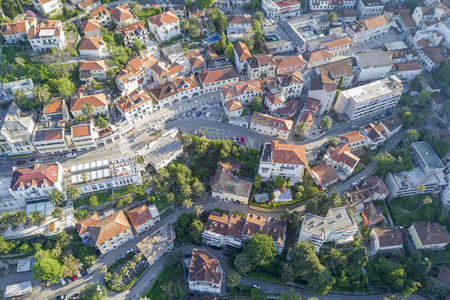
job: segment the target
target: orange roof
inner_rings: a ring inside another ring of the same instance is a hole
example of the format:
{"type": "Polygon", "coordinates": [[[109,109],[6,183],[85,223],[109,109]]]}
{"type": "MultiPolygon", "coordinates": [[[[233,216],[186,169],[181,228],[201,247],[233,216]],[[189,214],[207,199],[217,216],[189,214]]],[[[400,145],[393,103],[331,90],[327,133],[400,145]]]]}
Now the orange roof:
{"type": "Polygon", "coordinates": [[[160,27],[165,24],[169,24],[178,21],[179,19],[173,12],[169,11],[162,13],[151,17],[147,19],[150,23],[160,27]]]}
{"type": "Polygon", "coordinates": [[[347,143],[351,144],[365,140],[365,136],[360,132],[362,131],[353,131],[355,132],[350,132],[345,134],[339,135],[339,138],[343,141],[347,142],[347,143]]]}
{"type": "Polygon", "coordinates": [[[333,56],[328,50],[324,49],[320,49],[320,50],[313,51],[305,54],[303,56],[306,60],[308,63],[312,63],[316,62],[329,58],[333,56]]]}
{"type": "Polygon", "coordinates": [[[291,130],[293,122],[292,120],[286,120],[281,118],[275,117],[257,112],[254,112],[251,118],[250,123],[253,123],[258,124],[262,126],[269,127],[288,132],[291,130]]]}
{"type": "Polygon", "coordinates": [[[31,167],[27,168],[15,168],[12,175],[11,184],[11,190],[15,191],[20,187],[26,188],[29,186],[39,187],[43,184],[47,184],[49,186],[53,186],[58,180],[58,174],[59,168],[57,164],[45,165],[36,164],[31,167]]]}
{"type": "Polygon", "coordinates": [[[190,58],[192,56],[196,56],[201,55],[200,51],[196,49],[192,50],[189,50],[185,55],[186,58],[190,58]]]}
{"type": "Polygon", "coordinates": [[[226,105],[228,110],[231,112],[231,111],[235,111],[241,109],[243,107],[241,102],[234,99],[232,99],[228,101],[224,104],[226,105]]]}
{"type": "Polygon", "coordinates": [[[295,66],[303,66],[307,64],[301,55],[294,55],[292,56],[284,57],[275,59],[277,65],[277,69],[282,69],[295,66]]]}
{"type": "Polygon", "coordinates": [[[72,137],[79,137],[90,136],[91,134],[91,128],[90,124],[82,124],[84,125],[80,125],[71,127],[72,133],[72,137]]]}
{"type": "Polygon", "coordinates": [[[338,47],[346,45],[350,45],[352,40],[347,37],[342,37],[344,38],[341,38],[327,42],[322,43],[319,45],[327,47],[328,49],[332,49],[338,47]]]}
{"type": "Polygon", "coordinates": [[[202,249],[195,249],[194,247],[192,254],[191,262],[189,270],[189,281],[198,282],[208,282],[217,284],[221,283],[222,276],[222,272],[220,270],[220,265],[217,259],[211,254],[207,251],[202,249]]]}
{"type": "Polygon", "coordinates": [[[195,88],[200,87],[200,84],[194,74],[192,74],[192,75],[179,78],[174,78],[173,81],[178,90],[178,92],[181,92],[195,88]]]}
{"type": "Polygon", "coordinates": [[[408,71],[419,70],[423,70],[420,64],[416,61],[410,61],[412,62],[408,62],[395,64],[395,66],[398,71],[408,71]]]}
{"type": "Polygon", "coordinates": [[[303,113],[300,121],[303,122],[307,123],[307,124],[310,128],[314,123],[314,121],[316,116],[316,112],[314,111],[304,111],[303,113]]]}
{"type": "Polygon", "coordinates": [[[148,94],[143,90],[137,90],[128,96],[124,96],[116,103],[116,107],[122,111],[124,113],[126,113],[149,101],[153,101],[152,100],[148,94]]]}
{"type": "Polygon", "coordinates": [[[136,228],[140,226],[145,224],[153,219],[153,218],[149,210],[147,205],[143,205],[135,208],[128,211],[127,215],[130,221],[134,228],[136,228]]]}
{"type": "Polygon", "coordinates": [[[351,150],[349,146],[345,143],[342,142],[335,147],[330,146],[327,150],[327,154],[328,154],[330,159],[338,163],[341,163],[348,166],[348,167],[352,168],[356,167],[356,166],[360,160],[359,158],[350,152],[351,150]]]}
{"type": "Polygon", "coordinates": [[[325,186],[337,181],[339,178],[339,176],[335,168],[331,167],[329,167],[326,163],[322,163],[322,164],[312,168],[310,170],[315,176],[319,181],[322,186],[325,186]]]}
{"type": "Polygon", "coordinates": [[[198,73],[199,78],[202,83],[202,84],[206,84],[235,78],[239,79],[239,75],[234,67],[230,67],[228,68],[227,68],[212,70],[205,71],[198,73]]]}
{"type": "Polygon", "coordinates": [[[285,102],[284,96],[283,96],[280,94],[273,94],[271,95],[266,95],[266,98],[274,105],[280,104],[285,102]]]}
{"type": "Polygon", "coordinates": [[[373,17],[360,21],[361,25],[367,30],[369,30],[386,24],[390,22],[391,20],[391,16],[388,14],[383,14],[385,15],[381,15],[373,17]]]}
{"type": "Polygon", "coordinates": [[[6,24],[1,25],[1,30],[3,35],[16,34],[22,33],[25,34],[27,33],[27,25],[26,27],[27,20],[22,20],[17,22],[6,24]]]}
{"type": "Polygon", "coordinates": [[[103,46],[107,44],[104,42],[102,37],[83,37],[80,42],[78,49],[79,50],[98,50],[103,46]]]}
{"type": "Polygon", "coordinates": [[[82,96],[80,97],[71,99],[70,104],[71,107],[70,110],[72,112],[81,110],[84,103],[90,103],[95,107],[102,107],[107,106],[107,103],[106,96],[103,92],[102,94],[98,94],[82,96]]]}
{"type": "Polygon", "coordinates": [[[189,60],[189,62],[192,66],[192,68],[197,68],[201,67],[206,66],[206,63],[203,57],[204,56],[199,55],[199,56],[190,57],[189,60]]]}
{"type": "Polygon", "coordinates": [[[308,97],[305,104],[304,109],[306,111],[312,111],[317,112],[319,111],[320,103],[321,103],[320,100],[315,99],[308,97]]]}
{"type": "Polygon", "coordinates": [[[59,100],[57,101],[53,101],[48,104],[44,110],[44,114],[62,113],[63,100],[59,100]]]}
{"type": "Polygon", "coordinates": [[[228,17],[228,24],[251,24],[251,15],[232,15],[228,17]]]}
{"type": "Polygon", "coordinates": [[[92,214],[94,215],[90,215],[84,218],[76,223],[76,229],[79,235],[81,235],[88,231],[88,226],[89,226],[95,223],[100,220],[100,219],[97,213],[92,214]]]}
{"type": "Polygon", "coordinates": [[[174,65],[170,68],[169,68],[168,72],[169,70],[170,75],[174,75],[179,73],[184,70],[184,67],[183,66],[179,64],[176,64],[174,65]]]}
{"type": "Polygon", "coordinates": [[[81,25],[81,31],[85,33],[97,30],[101,30],[101,26],[98,23],[96,19],[90,19],[88,20],[82,21],[80,25],[81,25]]]}
{"type": "Polygon", "coordinates": [[[102,5],[92,10],[89,14],[91,16],[95,18],[99,16],[105,15],[110,13],[104,5],[102,5]]]}
{"type": "Polygon", "coordinates": [[[86,8],[96,3],[98,3],[101,1],[99,0],[85,0],[81,2],[77,5],[82,8],[86,8]]]}
{"type": "Polygon", "coordinates": [[[52,129],[48,130],[45,130],[44,139],[44,140],[48,141],[52,140],[61,139],[63,138],[63,131],[59,129],[52,129]]]}
{"type": "Polygon", "coordinates": [[[126,21],[126,20],[134,18],[134,17],[129,11],[129,7],[127,4],[123,4],[113,9],[109,10],[109,12],[111,15],[111,17],[120,22],[126,21]]]}
{"type": "Polygon", "coordinates": [[[121,209],[112,215],[101,220],[89,226],[88,227],[94,242],[96,246],[121,233],[131,228],[127,220],[125,215],[121,209]]]}
{"type": "Polygon", "coordinates": [[[79,71],[84,71],[101,70],[105,70],[106,66],[105,65],[105,61],[103,60],[98,60],[96,61],[81,61],[79,67],[79,71]]]}
{"type": "Polygon", "coordinates": [[[285,144],[280,144],[279,141],[273,140],[271,142],[272,162],[275,163],[302,165],[307,165],[307,163],[305,151],[305,147],[301,145],[285,144]]]}
{"type": "Polygon", "coordinates": [[[240,61],[244,61],[252,57],[252,56],[248,48],[245,43],[238,41],[238,42],[234,44],[234,48],[240,61]]]}
{"type": "Polygon", "coordinates": [[[258,92],[260,91],[260,87],[259,82],[255,80],[250,80],[252,81],[241,81],[234,84],[225,86],[221,88],[221,90],[225,98],[225,99],[233,97],[237,97],[243,95],[248,92],[252,91],[256,91],[258,92]]]}

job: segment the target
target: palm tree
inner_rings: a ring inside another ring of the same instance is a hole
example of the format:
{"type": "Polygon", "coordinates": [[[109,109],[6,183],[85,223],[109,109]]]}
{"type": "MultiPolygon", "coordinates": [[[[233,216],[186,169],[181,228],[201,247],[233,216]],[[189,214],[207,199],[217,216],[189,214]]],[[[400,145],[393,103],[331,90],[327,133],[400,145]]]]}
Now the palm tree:
{"type": "Polygon", "coordinates": [[[141,260],[141,255],[140,253],[136,253],[133,257],[133,260],[136,264],[140,262],[141,260]]]}
{"type": "Polygon", "coordinates": [[[234,264],[238,272],[244,274],[250,271],[252,266],[251,261],[247,254],[246,254],[243,252],[238,255],[237,255],[235,259],[234,264]]]}
{"type": "Polygon", "coordinates": [[[27,221],[27,213],[23,210],[19,210],[14,213],[15,225],[19,226],[25,224],[27,221]]]}
{"type": "Polygon", "coordinates": [[[120,283],[121,284],[122,283],[122,279],[123,277],[118,273],[116,273],[113,278],[113,286],[118,287],[120,283]]]}
{"type": "Polygon", "coordinates": [[[411,213],[413,214],[419,209],[423,206],[427,204],[431,204],[433,202],[432,198],[431,198],[428,196],[423,199],[423,203],[415,210],[411,213]]]}
{"type": "Polygon", "coordinates": [[[308,132],[309,128],[310,128],[308,124],[307,123],[302,121],[303,122],[299,122],[295,127],[295,131],[299,134],[302,135],[308,132]]]}
{"type": "Polygon", "coordinates": [[[240,282],[240,277],[238,273],[236,272],[232,272],[226,276],[225,280],[229,288],[233,288],[238,286],[240,282]]]}
{"type": "MultiPolygon", "coordinates": [[[[416,192],[417,194],[422,193],[425,191],[425,186],[423,185],[419,185],[416,190],[416,192]]],[[[415,195],[412,195],[405,204],[405,207],[408,203],[415,195]]]]}
{"type": "Polygon", "coordinates": [[[81,195],[81,191],[78,187],[72,186],[71,186],[66,189],[66,193],[69,198],[73,200],[75,200],[79,199],[81,195]]]}
{"type": "Polygon", "coordinates": [[[58,207],[55,207],[52,211],[52,217],[58,219],[62,218],[64,216],[64,212],[62,208],[58,207]]]}
{"type": "Polygon", "coordinates": [[[142,11],[142,7],[138,2],[134,1],[131,3],[131,7],[130,9],[132,13],[136,16],[138,16],[142,11]]]}
{"type": "Polygon", "coordinates": [[[197,195],[199,196],[200,195],[204,193],[204,185],[199,181],[197,181],[193,183],[192,188],[193,192],[197,195]]]}
{"type": "Polygon", "coordinates": [[[191,146],[193,141],[191,136],[185,133],[182,133],[181,136],[181,142],[182,144],[185,148],[191,146]]]}
{"type": "Polygon", "coordinates": [[[110,281],[112,276],[111,273],[107,272],[105,273],[104,274],[104,278],[105,282],[106,282],[110,281]]]}
{"type": "Polygon", "coordinates": [[[190,198],[186,198],[185,200],[184,198],[183,205],[183,206],[187,208],[188,209],[190,209],[192,207],[193,203],[191,199],[190,198]]]}
{"type": "Polygon", "coordinates": [[[82,110],[83,114],[85,114],[88,118],[92,116],[94,112],[94,107],[91,103],[87,103],[87,102],[82,104],[82,110]]]}
{"type": "Polygon", "coordinates": [[[127,267],[125,266],[123,266],[120,270],[119,272],[121,276],[127,276],[130,281],[129,272],[129,271],[127,267]]]}
{"type": "Polygon", "coordinates": [[[86,183],[89,179],[89,173],[86,171],[84,171],[80,173],[81,178],[82,176],[83,181],[86,181],[86,183]]]}
{"type": "Polygon", "coordinates": [[[1,213],[0,214],[0,227],[5,230],[11,224],[10,219],[11,221],[11,213],[7,212],[3,212],[1,213]]]}
{"type": "Polygon", "coordinates": [[[216,30],[216,28],[213,22],[209,23],[207,28],[209,33],[214,33],[216,30]]]}
{"type": "Polygon", "coordinates": [[[188,19],[183,18],[181,21],[181,29],[186,32],[189,28],[189,26],[190,24],[188,19]]]}
{"type": "Polygon", "coordinates": [[[330,12],[329,13],[327,19],[330,23],[330,25],[333,25],[337,20],[337,16],[336,12],[332,11],[330,12]]]}
{"type": "Polygon", "coordinates": [[[418,140],[420,136],[419,132],[415,129],[408,129],[406,135],[406,136],[408,143],[412,143],[417,141],[418,140]]]}
{"type": "Polygon", "coordinates": [[[107,267],[105,265],[101,265],[103,266],[100,266],[99,270],[102,274],[106,274],[107,272],[107,267]]]}
{"type": "Polygon", "coordinates": [[[188,198],[192,193],[192,189],[190,185],[186,184],[185,184],[180,187],[180,193],[186,198],[188,198]]]}
{"type": "Polygon", "coordinates": [[[25,108],[27,103],[28,99],[24,92],[21,90],[17,90],[15,91],[14,92],[14,102],[21,108],[25,108]]]}
{"type": "Polygon", "coordinates": [[[133,261],[129,261],[127,265],[128,268],[133,269],[134,272],[136,273],[135,269],[136,265],[137,264],[133,261]]]}
{"type": "Polygon", "coordinates": [[[42,212],[38,211],[33,211],[27,216],[29,217],[29,221],[31,225],[36,226],[40,225],[41,223],[45,221],[46,218],[45,217],[42,212]]]}
{"type": "Polygon", "coordinates": [[[47,85],[42,85],[35,87],[33,93],[34,97],[38,100],[39,104],[41,105],[49,100],[51,95],[49,91],[49,89],[47,85]]]}
{"type": "Polygon", "coordinates": [[[64,196],[62,192],[55,188],[48,193],[48,197],[51,202],[56,206],[61,206],[64,202],[64,196]]]}
{"type": "Polygon", "coordinates": [[[195,204],[194,209],[196,213],[198,218],[200,217],[200,216],[203,211],[203,206],[201,205],[196,205],[195,204]]]}
{"type": "Polygon", "coordinates": [[[431,144],[432,144],[438,141],[440,138],[439,134],[436,134],[438,133],[431,131],[429,131],[424,134],[423,139],[431,144]]]}
{"type": "Polygon", "coordinates": [[[435,295],[440,295],[438,296],[444,297],[448,292],[435,277],[429,277],[425,279],[425,284],[431,293],[435,295]]]}

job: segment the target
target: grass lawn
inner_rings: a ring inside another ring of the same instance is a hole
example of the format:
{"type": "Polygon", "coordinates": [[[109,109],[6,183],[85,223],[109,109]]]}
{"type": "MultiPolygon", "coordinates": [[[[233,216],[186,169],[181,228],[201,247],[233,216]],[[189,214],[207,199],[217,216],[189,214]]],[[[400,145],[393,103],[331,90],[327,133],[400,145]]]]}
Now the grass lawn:
{"type": "Polygon", "coordinates": [[[164,300],[168,299],[163,290],[162,286],[166,284],[170,281],[179,283],[186,284],[186,279],[183,273],[181,263],[174,268],[165,268],[158,276],[155,281],[146,292],[145,297],[154,300],[164,300]]]}
{"type": "Polygon", "coordinates": [[[436,221],[440,213],[441,207],[439,200],[432,198],[430,193],[423,194],[414,195],[410,201],[411,196],[405,197],[398,197],[393,199],[389,204],[393,219],[399,226],[410,227],[412,222],[419,221],[436,221]],[[434,200],[431,204],[427,204],[417,209],[422,203],[423,199],[428,196],[434,200]]]}
{"type": "MultiPolygon", "coordinates": [[[[84,205],[90,206],[90,202],[89,200],[93,195],[97,196],[98,203],[101,204],[111,201],[110,195],[112,194],[111,190],[107,190],[102,192],[92,194],[88,194],[85,196],[73,202],[74,209],[76,209],[84,205]]],[[[124,193],[129,189],[125,188],[122,188],[114,191],[115,194],[119,196],[127,194],[128,193],[124,193]]]]}
{"type": "Polygon", "coordinates": [[[139,20],[143,22],[147,20],[146,19],[157,14],[157,12],[153,10],[147,10],[143,9],[137,16],[138,16],[139,20]]]}
{"type": "Polygon", "coordinates": [[[262,53],[262,51],[260,49],[255,46],[251,51],[250,49],[250,53],[253,55],[262,53]]]}
{"type": "Polygon", "coordinates": [[[427,257],[429,259],[434,263],[450,263],[450,250],[434,251],[429,250],[427,251],[423,251],[423,257],[427,257]]]}

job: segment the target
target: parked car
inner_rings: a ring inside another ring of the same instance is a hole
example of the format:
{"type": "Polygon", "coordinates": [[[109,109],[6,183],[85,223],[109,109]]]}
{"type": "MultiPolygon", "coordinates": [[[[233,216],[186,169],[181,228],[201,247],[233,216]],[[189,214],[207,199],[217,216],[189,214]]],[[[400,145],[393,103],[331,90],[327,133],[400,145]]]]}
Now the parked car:
{"type": "Polygon", "coordinates": [[[60,295],[56,297],[56,300],[62,300],[67,298],[67,295],[60,295]]]}
{"type": "Polygon", "coordinates": [[[245,137],[243,137],[241,138],[242,144],[246,145],[244,144],[246,144],[245,137]]]}
{"type": "Polygon", "coordinates": [[[72,153],[68,153],[67,152],[66,157],[76,157],[76,153],[70,152],[72,153]]]}
{"type": "Polygon", "coordinates": [[[126,255],[131,254],[129,253],[134,253],[134,249],[132,248],[130,248],[130,249],[126,251],[126,255]]]}
{"type": "Polygon", "coordinates": [[[32,163],[40,161],[37,159],[30,159],[29,162],[32,163]]]}
{"type": "Polygon", "coordinates": [[[67,283],[64,278],[60,278],[58,281],[60,282],[62,286],[68,285],[67,284],[67,283]]]}
{"type": "Polygon", "coordinates": [[[70,297],[73,299],[79,299],[81,297],[81,293],[77,293],[75,294],[74,294],[70,297]]]}
{"type": "Polygon", "coordinates": [[[237,142],[240,143],[241,142],[241,138],[239,137],[237,137],[237,142]]]}
{"type": "Polygon", "coordinates": [[[64,279],[67,281],[68,285],[69,284],[73,282],[72,278],[69,276],[64,279]]]}
{"type": "Polygon", "coordinates": [[[252,288],[260,289],[260,286],[255,284],[254,285],[253,283],[252,288]]]}
{"type": "Polygon", "coordinates": [[[79,278],[78,277],[74,275],[73,277],[72,275],[72,280],[75,281],[79,278]]]}
{"type": "Polygon", "coordinates": [[[441,123],[437,123],[436,125],[440,128],[442,129],[446,129],[446,126],[445,125],[441,123]]]}
{"type": "Polygon", "coordinates": [[[392,115],[392,112],[386,112],[386,116],[388,116],[392,115]]]}
{"type": "Polygon", "coordinates": [[[86,270],[88,275],[92,273],[90,266],[89,268],[88,266],[86,270]]]}
{"type": "Polygon", "coordinates": [[[233,142],[236,143],[237,141],[237,140],[235,136],[233,136],[233,142]]]}
{"type": "Polygon", "coordinates": [[[76,276],[78,277],[76,278],[81,278],[82,276],[81,272],[79,271],[81,270],[78,270],[76,276]]]}
{"type": "Polygon", "coordinates": [[[200,117],[202,113],[203,112],[199,111],[197,113],[197,117],[200,117]]]}
{"type": "Polygon", "coordinates": [[[349,128],[352,129],[358,129],[359,127],[355,125],[353,125],[349,128]]]}

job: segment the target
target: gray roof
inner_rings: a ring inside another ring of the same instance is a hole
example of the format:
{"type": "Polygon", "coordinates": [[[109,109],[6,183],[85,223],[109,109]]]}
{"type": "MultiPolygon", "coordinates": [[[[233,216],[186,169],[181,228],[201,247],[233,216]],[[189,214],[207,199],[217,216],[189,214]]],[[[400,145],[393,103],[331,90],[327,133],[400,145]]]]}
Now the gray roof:
{"type": "Polygon", "coordinates": [[[347,34],[343,33],[344,34],[325,36],[323,37],[310,40],[307,41],[307,44],[310,50],[311,51],[319,49],[320,44],[323,43],[332,41],[338,39],[343,38],[347,36],[347,34]]]}
{"type": "Polygon", "coordinates": [[[327,12],[313,12],[311,13],[302,15],[298,17],[289,19],[288,22],[288,23],[292,24],[296,24],[310,20],[314,20],[313,19],[317,22],[315,23],[323,23],[328,22],[327,17],[328,19],[328,15],[327,12]]]}
{"type": "Polygon", "coordinates": [[[402,119],[397,116],[392,116],[387,118],[386,118],[381,121],[382,125],[386,127],[389,131],[392,131],[403,125],[403,123],[402,119]]]}
{"type": "Polygon", "coordinates": [[[160,165],[165,160],[169,158],[176,152],[183,148],[182,144],[170,136],[166,136],[168,137],[161,138],[157,145],[150,150],[150,152],[145,155],[144,158],[147,162],[156,167],[160,165]]]}
{"type": "Polygon", "coordinates": [[[164,54],[164,55],[168,57],[173,55],[177,55],[178,56],[177,58],[182,55],[183,55],[183,49],[181,45],[181,44],[178,43],[171,46],[161,49],[161,50],[164,54]]]}
{"type": "Polygon", "coordinates": [[[302,47],[306,42],[306,41],[294,26],[292,26],[287,22],[284,22],[280,23],[280,25],[283,30],[288,37],[294,42],[295,42],[297,47],[302,47]]]}
{"type": "Polygon", "coordinates": [[[27,115],[22,117],[22,112],[14,102],[8,108],[4,118],[0,123],[0,138],[7,140],[12,143],[19,142],[23,142],[30,141],[31,137],[31,132],[33,131],[34,123],[32,117],[27,115]]]}
{"type": "Polygon", "coordinates": [[[276,189],[273,191],[275,199],[274,198],[274,202],[285,202],[292,201],[293,199],[291,189],[288,188],[287,187],[283,193],[282,190],[278,189],[276,189]]]}
{"type": "Polygon", "coordinates": [[[443,169],[444,167],[441,160],[440,160],[429,143],[425,141],[419,141],[421,142],[416,142],[411,144],[411,147],[414,148],[419,155],[421,159],[427,166],[430,170],[439,169],[443,169]]]}
{"type": "Polygon", "coordinates": [[[370,50],[368,51],[353,53],[353,56],[357,58],[359,62],[358,65],[362,68],[379,67],[392,65],[392,62],[387,52],[380,50],[370,50]]]}
{"type": "Polygon", "coordinates": [[[325,217],[323,217],[307,213],[303,221],[302,228],[303,232],[318,236],[322,236],[326,231],[343,231],[353,228],[351,227],[357,228],[356,223],[345,206],[341,207],[335,208],[330,209],[325,217]]]}

